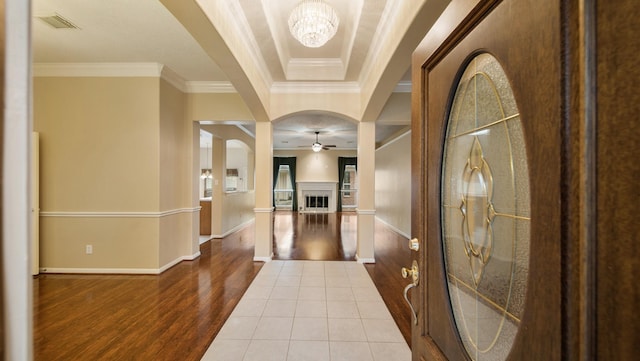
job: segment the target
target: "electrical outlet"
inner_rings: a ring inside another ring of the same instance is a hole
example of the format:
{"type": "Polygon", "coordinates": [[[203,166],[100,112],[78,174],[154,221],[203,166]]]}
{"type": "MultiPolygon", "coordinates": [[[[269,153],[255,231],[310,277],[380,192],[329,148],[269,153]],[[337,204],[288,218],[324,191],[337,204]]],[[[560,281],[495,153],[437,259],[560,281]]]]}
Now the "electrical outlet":
{"type": "Polygon", "coordinates": [[[92,254],[93,252],[93,250],[92,245],[86,245],[86,254],[92,254]]]}

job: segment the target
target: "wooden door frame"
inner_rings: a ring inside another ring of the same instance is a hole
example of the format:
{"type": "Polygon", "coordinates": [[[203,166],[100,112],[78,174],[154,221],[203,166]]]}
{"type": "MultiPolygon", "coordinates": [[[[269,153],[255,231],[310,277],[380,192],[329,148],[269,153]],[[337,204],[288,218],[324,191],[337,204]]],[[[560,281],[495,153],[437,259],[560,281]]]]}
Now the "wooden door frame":
{"type": "MultiPolygon", "coordinates": [[[[427,163],[426,154],[426,148],[429,140],[425,137],[427,124],[426,109],[425,73],[424,69],[439,62],[446,53],[443,49],[448,49],[461,39],[469,30],[467,24],[476,23],[501,0],[488,1],[472,0],[454,1],[447,7],[433,27],[440,29],[436,32],[430,31],[412,55],[412,67],[411,71],[413,88],[411,101],[412,126],[411,131],[412,151],[411,155],[412,179],[412,212],[411,221],[412,235],[420,240],[420,248],[418,252],[412,253],[413,259],[418,262],[421,282],[413,293],[411,298],[414,309],[419,310],[426,302],[426,281],[430,271],[427,262],[427,230],[425,226],[427,222],[427,212],[423,212],[423,205],[427,203],[429,196],[424,185],[428,182],[427,168],[422,166],[427,163]]],[[[417,323],[412,325],[412,344],[414,348],[423,343],[433,355],[441,354],[440,348],[428,335],[422,335],[423,331],[428,332],[428,328],[425,324],[426,317],[417,310],[417,323]]]]}
{"type": "MultiPolygon", "coordinates": [[[[479,41],[499,53],[498,59],[506,62],[508,68],[515,69],[521,61],[537,78],[527,78],[525,72],[511,72],[511,80],[523,119],[524,136],[528,145],[527,156],[529,163],[532,219],[537,220],[531,227],[533,251],[530,260],[530,271],[527,284],[528,292],[538,294],[535,298],[528,295],[522,321],[528,332],[518,332],[511,354],[516,359],[530,357],[525,351],[530,347],[535,347],[546,356],[562,357],[563,328],[562,249],[561,245],[565,230],[562,213],[566,195],[561,187],[565,164],[562,133],[567,121],[562,115],[563,83],[560,77],[563,69],[559,63],[562,55],[560,4],[548,3],[535,14],[536,20],[524,19],[519,23],[509,21],[502,23],[518,26],[510,28],[521,36],[510,39],[500,35],[500,41],[479,41]],[[529,53],[526,43],[516,43],[547,16],[552,15],[548,28],[541,33],[543,45],[538,44],[530,58],[523,62],[523,55],[529,53]],[[527,95],[533,97],[525,102],[523,91],[530,88],[538,90],[527,95]],[[543,84],[553,88],[552,93],[541,90],[543,84]],[[543,68],[535,59],[544,59],[548,67],[543,68]],[[555,163],[545,164],[548,159],[554,159],[555,163]],[[543,125],[535,120],[549,120],[543,125]],[[514,44],[516,53],[510,52],[514,44]],[[536,86],[527,85],[533,80],[536,86]]],[[[482,26],[483,19],[490,16],[493,21],[525,13],[532,5],[524,1],[512,4],[507,1],[493,0],[479,1],[462,0],[453,2],[436,24],[437,32],[430,32],[414,54],[412,68],[413,91],[412,96],[412,166],[415,172],[412,177],[413,201],[412,232],[422,240],[422,251],[417,255],[423,283],[413,296],[414,305],[423,312],[413,333],[412,345],[426,347],[426,353],[437,358],[451,357],[462,359],[467,358],[456,331],[448,300],[445,277],[441,258],[440,225],[433,219],[439,219],[439,177],[441,166],[438,153],[429,154],[429,149],[440,149],[446,125],[440,114],[428,115],[436,108],[428,109],[433,95],[438,105],[446,104],[451,85],[437,84],[438,93],[428,94],[431,71],[451,54],[455,54],[453,59],[460,59],[459,45],[466,53],[477,51],[468,38],[479,40],[473,32],[477,26],[482,26]],[[441,325],[437,333],[431,333],[430,323],[441,325]]]]}
{"type": "MultiPolygon", "coordinates": [[[[640,131],[637,115],[640,111],[640,93],[632,89],[640,80],[640,70],[634,60],[640,51],[640,30],[637,26],[640,8],[636,0],[622,0],[614,4],[601,1],[561,0],[556,3],[560,10],[561,64],[561,168],[560,226],[561,282],[561,358],[569,360],[613,359],[625,360],[637,357],[637,346],[640,342],[640,316],[636,310],[640,295],[636,274],[640,267],[640,249],[637,245],[640,223],[635,220],[640,189],[637,185],[640,169],[638,161],[640,131]]],[[[428,181],[425,156],[426,112],[424,68],[437,61],[437,53],[457,40],[456,34],[466,31],[459,26],[474,12],[480,13],[480,3],[498,3],[494,1],[453,0],[434,27],[439,31],[429,33],[413,55],[412,64],[412,191],[412,233],[422,241],[420,253],[414,255],[420,262],[422,284],[429,274],[425,262],[427,231],[423,226],[428,215],[419,206],[429,201],[423,185],[428,181]]],[[[424,303],[424,290],[418,290],[412,295],[413,305],[417,308],[424,303]]],[[[413,332],[413,347],[423,340],[420,335],[413,332]]],[[[427,338],[427,347],[438,352],[438,346],[427,338]]],[[[419,315],[417,329],[424,327],[424,315],[419,315]]]]}

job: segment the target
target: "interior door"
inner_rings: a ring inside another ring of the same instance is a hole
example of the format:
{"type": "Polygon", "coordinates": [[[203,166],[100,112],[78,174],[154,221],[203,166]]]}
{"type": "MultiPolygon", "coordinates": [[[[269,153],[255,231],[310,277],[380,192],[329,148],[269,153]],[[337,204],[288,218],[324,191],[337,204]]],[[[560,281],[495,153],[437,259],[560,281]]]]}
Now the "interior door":
{"type": "Polygon", "coordinates": [[[414,252],[421,277],[412,299],[418,319],[412,335],[413,359],[490,360],[560,359],[562,355],[561,234],[561,210],[562,108],[560,3],[551,1],[505,0],[501,1],[462,1],[451,3],[414,55],[412,73],[414,86],[412,133],[413,149],[413,233],[421,242],[419,252],[414,252]]]}

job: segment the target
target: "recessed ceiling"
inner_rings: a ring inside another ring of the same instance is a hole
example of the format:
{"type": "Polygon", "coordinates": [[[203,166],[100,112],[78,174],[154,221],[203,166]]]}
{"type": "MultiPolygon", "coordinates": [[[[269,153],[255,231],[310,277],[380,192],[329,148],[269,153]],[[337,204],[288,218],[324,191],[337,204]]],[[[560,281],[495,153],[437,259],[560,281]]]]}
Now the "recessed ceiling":
{"type": "MultiPolygon", "coordinates": [[[[379,94],[386,98],[399,82],[407,89],[411,51],[449,1],[445,0],[430,0],[428,5],[433,6],[433,14],[425,11],[427,0],[324,0],[334,7],[340,18],[340,25],[337,35],[321,48],[305,48],[292,37],[287,27],[288,15],[300,0],[135,0],[32,0],[33,17],[32,26],[34,62],[40,64],[63,63],[67,64],[86,63],[157,63],[165,65],[186,82],[204,82],[227,83],[231,89],[235,87],[249,105],[260,91],[259,87],[248,92],[241,79],[248,79],[251,87],[261,81],[270,89],[285,89],[293,94],[299,85],[307,92],[310,88],[325,89],[331,84],[342,85],[369,93],[362,96],[361,107],[372,103],[381,110],[387,99],[369,101],[366,97],[379,94]],[[206,43],[191,23],[198,19],[178,15],[194,6],[209,19],[221,36],[228,35],[220,45],[229,47],[227,53],[206,43]],[[37,17],[60,15],[80,29],[56,29],[37,17]],[[249,53],[254,68],[244,68],[239,54],[233,60],[234,50],[249,53]],[[414,23],[423,27],[409,37],[402,34],[414,23]],[[381,66],[391,67],[392,72],[382,73],[381,66]],[[224,15],[216,19],[214,11],[224,15]],[[390,63],[378,64],[383,58],[390,63]]],[[[317,129],[324,142],[355,150],[357,143],[357,124],[344,117],[308,108],[274,121],[274,148],[293,148],[312,142],[317,129]]],[[[410,124],[409,116],[391,123],[377,122],[377,142],[410,124]]],[[[251,123],[245,126],[251,131],[251,123]]]]}

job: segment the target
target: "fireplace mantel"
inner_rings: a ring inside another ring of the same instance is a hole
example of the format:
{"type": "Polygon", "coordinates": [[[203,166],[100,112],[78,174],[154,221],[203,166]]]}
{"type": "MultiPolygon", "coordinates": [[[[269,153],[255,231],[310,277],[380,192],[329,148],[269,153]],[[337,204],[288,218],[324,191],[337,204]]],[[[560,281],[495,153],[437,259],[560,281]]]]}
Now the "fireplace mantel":
{"type": "Polygon", "coordinates": [[[336,204],[337,182],[315,181],[302,181],[297,183],[298,205],[298,211],[304,213],[331,213],[336,212],[336,204]],[[325,207],[324,201],[321,202],[314,198],[311,202],[307,202],[307,197],[328,197],[328,201],[325,207]],[[318,206],[319,203],[323,206],[318,206]]]}

